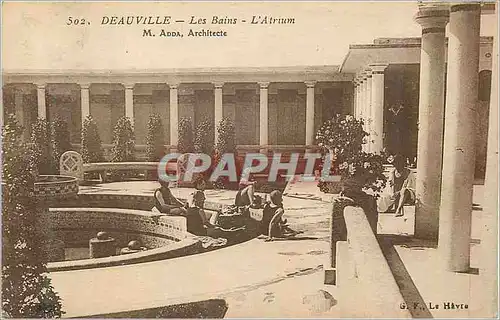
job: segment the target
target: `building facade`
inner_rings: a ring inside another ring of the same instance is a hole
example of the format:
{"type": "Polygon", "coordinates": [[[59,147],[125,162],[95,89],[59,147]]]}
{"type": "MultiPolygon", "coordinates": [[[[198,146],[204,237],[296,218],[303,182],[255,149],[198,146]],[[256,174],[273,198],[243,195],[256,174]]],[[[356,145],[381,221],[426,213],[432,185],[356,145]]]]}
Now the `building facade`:
{"type": "MultiPolygon", "coordinates": [[[[384,149],[405,155],[410,161],[416,159],[417,151],[421,38],[380,38],[367,45],[351,45],[341,66],[284,67],[270,68],[225,68],[130,71],[109,70],[105,71],[6,71],[3,75],[3,98],[4,114],[14,113],[25,128],[25,138],[29,139],[32,124],[38,117],[50,120],[60,117],[68,123],[72,143],[78,146],[83,119],[90,114],[96,120],[104,147],[109,150],[112,142],[113,128],[117,120],[123,116],[129,117],[134,125],[138,153],[145,149],[148,119],[151,114],[159,114],[163,122],[166,147],[171,150],[177,145],[178,135],[177,129],[180,118],[191,118],[194,126],[207,119],[214,127],[214,140],[216,136],[216,126],[223,117],[228,117],[234,121],[236,128],[236,142],[240,150],[257,150],[262,149],[303,151],[314,144],[315,133],[322,123],[336,114],[352,114],[365,120],[365,129],[370,135],[365,151],[378,152],[384,149]]],[[[476,124],[476,178],[484,178],[486,158],[487,125],[491,80],[492,38],[480,38],[479,91],[476,124]]]]}

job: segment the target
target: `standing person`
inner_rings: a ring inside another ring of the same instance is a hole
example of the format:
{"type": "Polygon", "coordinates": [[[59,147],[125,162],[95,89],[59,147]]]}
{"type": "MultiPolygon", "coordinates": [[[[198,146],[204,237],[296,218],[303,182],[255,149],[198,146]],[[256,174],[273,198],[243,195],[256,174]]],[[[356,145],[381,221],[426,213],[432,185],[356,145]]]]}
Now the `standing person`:
{"type": "Polygon", "coordinates": [[[159,180],[160,188],[156,189],[154,193],[154,197],[155,207],[162,213],[170,215],[175,215],[186,216],[187,211],[186,206],[183,202],[179,201],[172,193],[169,187],[168,181],[165,181],[161,179],[159,180]]]}
{"type": "Polygon", "coordinates": [[[402,102],[398,101],[389,109],[388,116],[389,128],[388,132],[389,140],[389,151],[394,154],[395,153],[399,153],[406,152],[405,149],[407,145],[408,125],[407,113],[405,108],[402,102]]]}

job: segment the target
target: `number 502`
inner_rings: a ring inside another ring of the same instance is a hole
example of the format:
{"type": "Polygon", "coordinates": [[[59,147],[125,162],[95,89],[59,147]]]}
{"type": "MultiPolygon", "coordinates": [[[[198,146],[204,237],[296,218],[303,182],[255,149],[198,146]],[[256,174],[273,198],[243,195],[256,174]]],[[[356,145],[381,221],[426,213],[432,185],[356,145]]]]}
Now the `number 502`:
{"type": "Polygon", "coordinates": [[[72,17],[68,17],[68,19],[66,23],[68,25],[88,25],[91,23],[87,21],[86,21],[85,17],[80,19],[72,17]]]}

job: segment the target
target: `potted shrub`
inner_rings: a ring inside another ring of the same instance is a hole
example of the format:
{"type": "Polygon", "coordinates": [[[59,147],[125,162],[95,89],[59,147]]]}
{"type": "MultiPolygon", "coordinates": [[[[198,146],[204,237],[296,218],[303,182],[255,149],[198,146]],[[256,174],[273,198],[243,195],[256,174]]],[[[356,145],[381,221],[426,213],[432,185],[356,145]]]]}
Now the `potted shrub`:
{"type": "Polygon", "coordinates": [[[51,126],[52,153],[54,159],[54,163],[57,169],[56,171],[59,172],[59,164],[60,158],[63,153],[72,149],[70,141],[70,135],[68,127],[67,122],[62,119],[58,116],[56,116],[51,126]]]}
{"type": "Polygon", "coordinates": [[[129,117],[120,117],[115,126],[113,134],[112,159],[110,160],[113,162],[125,162],[134,160],[135,138],[133,129],[129,117]]]}
{"type": "Polygon", "coordinates": [[[44,175],[48,175],[55,174],[59,171],[57,170],[58,166],[54,163],[54,158],[52,153],[51,134],[50,125],[48,121],[44,119],[38,119],[32,126],[31,141],[30,148],[30,152],[33,156],[33,161],[35,161],[35,165],[38,174],[44,175]]]}
{"type": "MultiPolygon", "coordinates": [[[[130,119],[127,117],[120,117],[115,126],[113,134],[113,143],[111,152],[112,156],[111,161],[114,162],[129,162],[134,160],[135,144],[135,137],[132,125],[130,119]]],[[[126,172],[111,172],[111,176],[115,179],[120,179],[132,176],[135,176],[126,172]]]]}
{"type": "Polygon", "coordinates": [[[101,141],[98,129],[97,124],[93,118],[90,115],[85,118],[82,128],[81,139],[81,152],[82,158],[84,163],[104,162],[104,155],[101,141]]]}
{"type": "MultiPolygon", "coordinates": [[[[233,154],[236,152],[235,135],[235,127],[233,122],[229,117],[224,117],[219,123],[217,128],[218,136],[215,148],[213,163],[213,168],[218,165],[221,159],[222,155],[227,154],[233,154]]],[[[213,183],[216,188],[223,189],[227,187],[229,182],[223,176],[213,183]]]]}
{"type": "Polygon", "coordinates": [[[147,161],[154,162],[158,162],[165,154],[165,149],[164,128],[160,116],[157,114],[152,114],[149,119],[148,124],[148,128],[146,140],[146,157],[147,161]]]}
{"type": "Polygon", "coordinates": [[[355,119],[352,115],[337,115],[325,122],[318,131],[316,135],[316,142],[323,150],[325,160],[327,154],[332,160],[331,173],[340,176],[340,180],[338,183],[320,180],[318,186],[321,191],[329,193],[337,193],[343,189],[347,188],[368,191],[376,195],[385,187],[384,160],[382,156],[364,152],[362,150],[362,146],[366,141],[368,133],[363,130],[363,121],[355,119]]]}
{"type": "Polygon", "coordinates": [[[194,142],[194,151],[197,153],[202,153],[210,155],[212,153],[214,145],[214,137],[213,124],[208,120],[203,120],[196,126],[194,142]]]}
{"type": "Polygon", "coordinates": [[[178,143],[177,149],[179,153],[183,154],[184,153],[191,153],[194,151],[193,136],[193,131],[191,118],[182,117],[179,121],[179,127],[178,125],[179,130],[178,143]]]}

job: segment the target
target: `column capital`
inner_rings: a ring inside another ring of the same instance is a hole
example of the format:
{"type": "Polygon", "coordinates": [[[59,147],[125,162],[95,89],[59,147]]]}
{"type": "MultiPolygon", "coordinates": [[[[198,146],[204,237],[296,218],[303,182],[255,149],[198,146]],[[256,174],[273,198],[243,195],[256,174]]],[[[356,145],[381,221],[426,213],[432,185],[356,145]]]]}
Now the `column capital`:
{"type": "Polygon", "coordinates": [[[167,84],[171,90],[174,89],[178,89],[178,88],[180,84],[181,83],[167,83],[167,84]]]}
{"type": "Polygon", "coordinates": [[[216,90],[217,89],[222,89],[223,85],[224,87],[224,82],[213,82],[213,84],[216,90]]]}
{"type": "Polygon", "coordinates": [[[45,83],[35,83],[35,84],[37,88],[38,89],[45,89],[47,84],[45,83]]]}
{"type": "Polygon", "coordinates": [[[451,12],[464,11],[473,11],[480,10],[481,6],[482,5],[478,2],[470,2],[472,3],[467,3],[455,4],[450,6],[450,10],[451,12]]]}
{"type": "Polygon", "coordinates": [[[444,33],[446,25],[449,21],[450,9],[450,4],[423,4],[419,6],[419,10],[413,19],[422,26],[422,34],[431,33],[444,33]]]}
{"type": "Polygon", "coordinates": [[[124,85],[125,89],[130,89],[128,90],[133,89],[134,89],[135,83],[123,83],[123,87],[124,85]]]}
{"type": "Polygon", "coordinates": [[[89,83],[79,83],[80,88],[83,89],[89,89],[89,88],[91,84],[89,83]]]}
{"type": "Polygon", "coordinates": [[[258,82],[260,89],[268,89],[268,88],[270,84],[270,82],[258,82]]]}
{"type": "Polygon", "coordinates": [[[363,79],[368,79],[372,77],[372,70],[367,68],[363,73],[364,77],[363,75],[363,79]]]}
{"type": "Polygon", "coordinates": [[[373,74],[384,74],[385,69],[388,67],[388,64],[372,64],[369,66],[371,70],[372,75],[373,74]]]}
{"type": "Polygon", "coordinates": [[[318,81],[306,81],[304,82],[307,88],[314,88],[317,82],[318,81]]]}
{"type": "Polygon", "coordinates": [[[11,89],[14,94],[23,94],[24,92],[23,88],[12,86],[11,89]]]}

